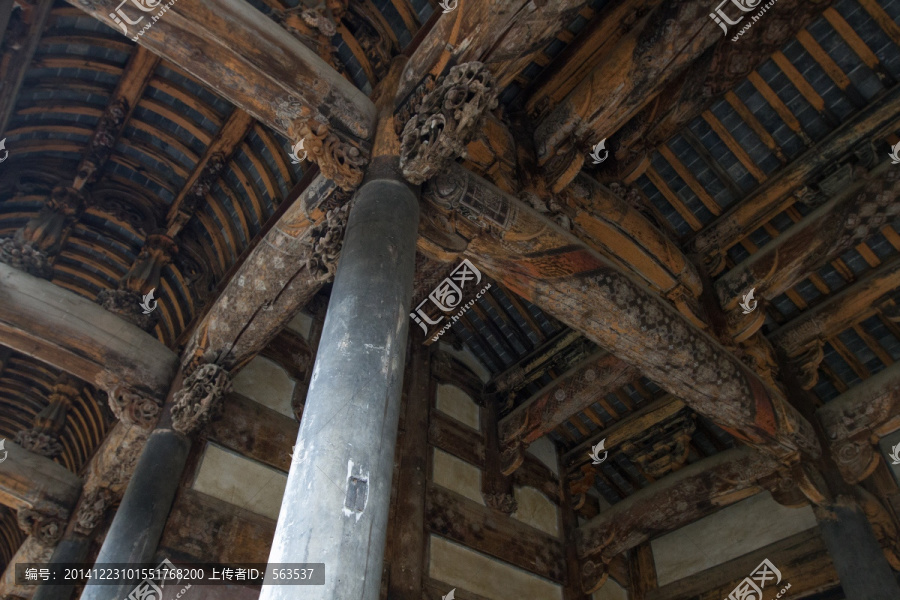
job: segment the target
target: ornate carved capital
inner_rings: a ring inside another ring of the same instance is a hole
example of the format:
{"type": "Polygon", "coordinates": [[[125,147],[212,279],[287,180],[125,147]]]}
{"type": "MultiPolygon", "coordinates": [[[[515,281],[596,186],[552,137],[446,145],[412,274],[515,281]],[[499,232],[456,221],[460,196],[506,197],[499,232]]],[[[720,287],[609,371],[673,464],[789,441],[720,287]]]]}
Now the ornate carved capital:
{"type": "Polygon", "coordinates": [[[481,62],[470,62],[453,67],[422,100],[417,112],[406,124],[402,132],[400,164],[404,176],[413,184],[420,184],[442,171],[458,157],[465,155],[465,147],[475,134],[486,112],[496,107],[498,93],[492,74],[481,62]]]}
{"type": "Polygon", "coordinates": [[[107,510],[116,500],[116,495],[110,490],[106,488],[95,488],[84,495],[76,512],[74,530],[81,535],[90,535],[103,518],[107,510]]]}
{"type": "Polygon", "coordinates": [[[115,417],[127,425],[135,425],[144,429],[149,429],[157,422],[161,409],[161,403],[152,398],[128,388],[110,376],[102,377],[103,381],[99,382],[101,388],[108,394],[108,404],[115,417]]]}
{"type": "Polygon", "coordinates": [[[26,242],[17,236],[0,240],[0,261],[12,267],[38,277],[49,278],[51,270],[47,254],[36,248],[30,243],[26,242]]]}
{"type": "Polygon", "coordinates": [[[215,364],[205,364],[200,366],[184,380],[183,388],[175,394],[172,410],[173,429],[186,435],[190,435],[196,432],[221,413],[222,397],[231,390],[231,378],[229,372],[222,367],[215,364]]]}
{"type": "Polygon", "coordinates": [[[111,153],[121,132],[130,107],[127,101],[123,98],[118,98],[109,105],[97,124],[86,155],[79,165],[76,181],[76,185],[79,189],[96,178],[97,171],[105,164],[111,153]]]}
{"type": "Polygon", "coordinates": [[[66,511],[56,508],[49,508],[44,511],[23,508],[18,510],[17,518],[20,529],[27,534],[33,536],[40,543],[45,546],[55,546],[63,536],[66,525],[66,511]]]}
{"type": "Polygon", "coordinates": [[[151,331],[156,325],[159,319],[159,314],[155,311],[146,316],[140,305],[143,300],[142,294],[128,289],[107,289],[100,292],[97,297],[97,303],[104,308],[145,331],[151,331]]]}
{"type": "Polygon", "coordinates": [[[308,235],[303,241],[303,245],[307,248],[308,256],[306,263],[307,270],[314,279],[321,282],[328,282],[334,279],[349,213],[350,204],[349,202],[327,211],[325,220],[311,229],[308,235]]]}
{"type": "Polygon", "coordinates": [[[45,457],[51,458],[60,454],[63,448],[59,441],[53,436],[43,432],[37,428],[23,430],[18,432],[15,438],[16,443],[25,449],[45,457]]]}
{"type": "Polygon", "coordinates": [[[486,505],[492,509],[508,515],[515,513],[518,508],[517,502],[514,496],[508,493],[484,493],[482,495],[486,505]]]}

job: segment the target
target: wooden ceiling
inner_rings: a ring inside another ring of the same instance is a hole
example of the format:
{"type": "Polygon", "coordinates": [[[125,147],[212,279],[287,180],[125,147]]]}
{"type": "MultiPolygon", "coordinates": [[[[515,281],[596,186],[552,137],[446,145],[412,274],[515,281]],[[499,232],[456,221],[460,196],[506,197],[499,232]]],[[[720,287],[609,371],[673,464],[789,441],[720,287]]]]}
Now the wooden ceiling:
{"type": "MultiPolygon", "coordinates": [[[[781,36],[749,47],[718,37],[687,47],[710,9],[706,2],[665,3],[658,0],[570,2],[554,35],[493,66],[503,92],[494,118],[500,128],[515,123],[534,137],[538,160],[549,173],[550,187],[567,176],[554,168],[548,153],[563,152],[550,127],[561,114],[579,144],[573,152],[583,163],[592,145],[606,138],[611,159],[580,169],[610,187],[693,263],[684,268],[702,281],[699,312],[722,321],[715,294],[729,311],[728,286],[758,254],[764,258],[794,226],[887,159],[888,146],[900,142],[900,0],[781,1],[767,19],[782,21],[781,36]],[[681,51],[646,63],[651,77],[628,90],[610,89],[623,48],[643,41],[637,33],[662,18],[681,19],[682,29],[667,32],[681,51]],[[590,99],[574,112],[568,100],[590,83],[590,99]],[[696,24],[681,13],[696,9],[696,24]]],[[[242,260],[318,171],[311,163],[291,164],[288,154],[292,142],[235,107],[174,64],[159,59],[69,3],[18,0],[4,36],[0,72],[4,93],[0,114],[10,158],[0,166],[0,238],[10,237],[37,214],[55,186],[71,186],[111,103],[124,93],[133,99],[121,132],[94,180],[85,185],[86,207],[52,262],[50,281],[94,301],[102,290],[115,289],[137,259],[148,235],[171,231],[180,251],[160,275],[158,339],[174,349],[180,348],[242,260]]],[[[900,225],[893,216],[844,249],[760,297],[764,335],[792,359],[801,359],[811,340],[798,340],[810,320],[824,321],[822,355],[805,377],[818,404],[827,402],[900,359],[900,225]]],[[[503,417],[558,382],[565,373],[599,348],[512,291],[496,284],[453,328],[447,341],[466,347],[486,366],[503,417]],[[523,385],[502,385],[514,372],[523,377],[523,385]]],[[[295,35],[368,95],[385,76],[392,57],[419,44],[441,14],[436,2],[427,0],[327,1],[335,26],[312,26],[302,18],[300,2],[258,0],[251,3],[295,35]]],[[[707,419],[684,407],[657,425],[649,439],[633,434],[634,449],[602,464],[590,485],[606,503],[619,502],[667,472],[735,446],[733,438],[707,419]],[[688,434],[683,461],[661,470],[638,460],[644,447],[671,437],[674,429],[688,434]]],[[[567,458],[576,488],[587,459],[584,448],[628,424],[636,413],[674,400],[650,380],[639,376],[566,419],[549,434],[567,458]]],[[[14,438],[45,405],[56,373],[32,359],[9,352],[0,371],[0,437],[14,438]]],[[[110,425],[101,393],[86,389],[84,406],[70,414],[60,463],[78,473],[110,425]]],[[[640,275],[642,264],[614,253],[573,218],[576,200],[566,192],[543,198],[540,208],[588,244],[640,275]]],[[[483,161],[476,140],[464,165],[500,185],[524,175],[516,170],[515,143],[483,161]]],[[[447,267],[420,259],[414,305],[445,275],[447,267]]],[[[664,295],[682,283],[665,284],[644,272],[649,285],[664,295]]],[[[586,517],[598,509],[588,502],[582,508],[586,517]]]]}

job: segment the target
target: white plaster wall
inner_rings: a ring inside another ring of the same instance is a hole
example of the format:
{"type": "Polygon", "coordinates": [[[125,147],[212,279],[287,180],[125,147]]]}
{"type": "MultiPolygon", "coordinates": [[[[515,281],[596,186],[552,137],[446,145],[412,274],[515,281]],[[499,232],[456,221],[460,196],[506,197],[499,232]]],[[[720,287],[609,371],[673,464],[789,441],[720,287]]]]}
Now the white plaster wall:
{"type": "Polygon", "coordinates": [[[517,510],[512,516],[517,519],[555,537],[560,536],[558,507],[541,492],[531,487],[520,487],[516,486],[514,491],[518,506],[517,510]]]}
{"type": "Polygon", "coordinates": [[[537,458],[546,466],[559,478],[559,473],[556,448],[549,438],[545,437],[541,437],[533,442],[526,451],[537,458]]]}
{"type": "Polygon", "coordinates": [[[287,479],[286,474],[273,468],[211,443],[207,443],[198,471],[192,486],[193,489],[258,514],[277,520],[287,479]]]}
{"type": "Polygon", "coordinates": [[[816,520],[810,507],[787,508],[774,501],[768,492],[763,492],[723,509],[718,512],[652,541],[652,549],[655,561],[659,586],[664,585],[723,563],[790,536],[816,526],[816,520]]]}
{"type": "Polygon", "coordinates": [[[313,321],[312,317],[302,311],[297,313],[293,319],[289,321],[286,327],[299,334],[307,341],[309,341],[312,323],[313,321]]]}
{"type": "Polygon", "coordinates": [[[443,342],[439,342],[439,346],[440,350],[452,356],[467,366],[485,383],[490,379],[491,375],[489,371],[467,347],[460,351],[455,349],[449,344],[443,342]]]}
{"type": "Polygon", "coordinates": [[[270,360],[257,356],[241,369],[234,379],[233,384],[234,391],[289,417],[294,418],[291,403],[295,382],[282,367],[270,360]]]}
{"type": "Polygon", "coordinates": [[[475,551],[432,534],[429,539],[430,551],[429,576],[448,584],[447,593],[455,586],[494,600],[562,600],[562,590],[559,585],[475,551]]]}
{"type": "Polygon", "coordinates": [[[443,451],[435,448],[433,460],[433,480],[436,484],[454,491],[483,505],[484,503],[481,491],[482,475],[480,469],[443,451]]]}
{"type": "Polygon", "coordinates": [[[593,600],[628,600],[628,592],[614,580],[610,577],[603,586],[591,596],[593,600]]]}
{"type": "Polygon", "coordinates": [[[469,395],[459,388],[453,385],[445,384],[438,384],[436,394],[436,408],[464,424],[476,430],[480,431],[480,408],[469,395]]]}

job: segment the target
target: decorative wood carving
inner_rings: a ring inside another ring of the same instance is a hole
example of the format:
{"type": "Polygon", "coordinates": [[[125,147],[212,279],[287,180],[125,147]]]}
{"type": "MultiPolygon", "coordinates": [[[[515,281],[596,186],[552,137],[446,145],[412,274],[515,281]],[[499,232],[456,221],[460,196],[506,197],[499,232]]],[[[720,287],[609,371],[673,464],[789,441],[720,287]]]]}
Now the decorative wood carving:
{"type": "Polygon", "coordinates": [[[118,500],[117,495],[107,488],[98,487],[84,493],[74,516],[75,520],[73,527],[74,531],[85,536],[90,535],[93,531],[100,523],[104,517],[108,508],[112,506],[118,500]]]}
{"type": "Polygon", "coordinates": [[[98,171],[107,161],[121,133],[130,110],[129,101],[124,98],[118,98],[109,104],[99,120],[92,137],[88,145],[88,149],[77,170],[75,186],[78,189],[96,180],[98,171]]]}
{"type": "Polygon", "coordinates": [[[105,385],[101,384],[102,388],[107,391],[109,407],[115,417],[126,425],[149,429],[154,426],[161,412],[161,402],[155,398],[143,394],[111,380],[105,385]]]}
{"type": "Polygon", "coordinates": [[[52,547],[56,545],[63,536],[66,526],[68,511],[55,508],[48,508],[40,510],[21,508],[17,512],[18,523],[21,530],[27,534],[34,536],[37,541],[45,546],[52,547]]]}
{"type": "Polygon", "coordinates": [[[63,374],[54,385],[48,397],[48,405],[37,414],[34,419],[34,427],[28,430],[18,431],[15,442],[27,450],[46,457],[52,457],[61,453],[63,449],[57,438],[65,426],[68,408],[78,400],[83,384],[63,374]]]}
{"type": "Polygon", "coordinates": [[[659,479],[670,473],[683,467],[689,455],[691,439],[696,427],[693,414],[683,412],[646,430],[638,437],[629,439],[619,448],[626,455],[646,473],[655,479],[659,479]]]}
{"type": "Polygon", "coordinates": [[[470,62],[453,67],[423,99],[417,110],[416,115],[407,122],[402,132],[400,166],[405,177],[412,183],[420,184],[440,172],[458,157],[465,155],[465,147],[475,134],[486,113],[496,107],[498,93],[492,74],[481,62],[470,62]]]}
{"type": "Polygon", "coordinates": [[[172,415],[173,428],[187,436],[197,432],[212,420],[221,414],[222,404],[222,399],[231,389],[231,378],[227,370],[215,364],[206,364],[199,367],[184,380],[183,388],[175,393],[173,400],[172,415]]]}
{"type": "Polygon", "coordinates": [[[324,283],[332,281],[335,274],[342,244],[350,207],[349,202],[328,210],[323,222],[311,228],[309,235],[304,240],[304,245],[308,250],[308,257],[306,263],[306,267],[312,278],[317,282],[324,283]]]}

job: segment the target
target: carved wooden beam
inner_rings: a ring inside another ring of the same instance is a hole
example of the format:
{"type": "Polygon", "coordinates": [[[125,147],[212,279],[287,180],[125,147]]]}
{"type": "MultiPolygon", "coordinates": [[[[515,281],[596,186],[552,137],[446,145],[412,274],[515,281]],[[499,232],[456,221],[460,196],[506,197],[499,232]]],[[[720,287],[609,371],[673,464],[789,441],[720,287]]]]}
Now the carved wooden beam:
{"type": "Polygon", "coordinates": [[[743,339],[757,330],[762,324],[756,314],[744,318],[737,309],[743,295],[753,288],[758,299],[774,298],[789,289],[818,267],[858,244],[900,215],[900,177],[889,161],[885,161],[864,178],[813,212],[781,234],[771,243],[717,280],[714,286],[722,307],[731,316],[729,325],[732,332],[738,339],[743,339]]]}
{"type": "Polygon", "coordinates": [[[709,47],[721,38],[721,31],[708,16],[710,5],[703,0],[688,0],[681,2],[662,5],[641,19],[604,57],[603,61],[571,91],[565,99],[540,120],[534,135],[538,161],[547,176],[553,192],[559,192],[571,181],[581,168],[590,145],[615,133],[709,47]]]}
{"type": "Polygon", "coordinates": [[[884,296],[894,290],[900,277],[900,259],[892,259],[867,273],[856,282],[813,309],[805,312],[781,327],[769,336],[770,341],[784,352],[796,371],[803,389],[811,389],[818,382],[818,368],[824,356],[823,350],[826,340],[865,318],[875,310],[884,296]]]}
{"type": "Polygon", "coordinates": [[[499,430],[503,472],[509,474],[519,467],[524,459],[524,452],[531,443],[550,432],[573,415],[585,409],[607,394],[637,378],[637,370],[602,350],[577,365],[541,390],[499,422],[499,430]]]}
{"type": "MultiPolygon", "coordinates": [[[[26,18],[27,30],[22,38],[14,40],[4,35],[4,46],[11,49],[4,61],[8,68],[2,75],[0,82],[0,134],[6,131],[13,113],[26,72],[30,66],[35,52],[39,44],[55,0],[37,0],[26,18]]],[[[5,33],[6,27],[2,27],[1,36],[5,33]]],[[[9,8],[11,13],[13,8],[10,3],[9,8]]]]}
{"type": "Polygon", "coordinates": [[[809,423],[785,401],[781,393],[765,384],[709,335],[695,327],[667,302],[631,279],[595,252],[516,199],[458,166],[428,183],[423,192],[422,232],[436,246],[461,252],[483,270],[513,292],[530,301],[622,359],[740,439],[785,459],[801,450],[813,456],[820,452],[809,423]]]}
{"type": "Polygon", "coordinates": [[[688,246],[703,258],[706,263],[713,265],[713,274],[725,266],[723,257],[727,250],[797,200],[791,194],[809,182],[817,173],[834,164],[852,148],[862,141],[881,139],[896,129],[900,120],[897,115],[900,110],[900,85],[895,87],[845,122],[820,142],[812,147],[728,211],[698,232],[688,246]]]}
{"type": "Polygon", "coordinates": [[[71,511],[79,497],[82,484],[79,477],[50,459],[28,451],[7,440],[5,461],[0,462],[0,503],[18,511],[18,520],[21,528],[29,535],[34,535],[43,545],[52,546],[61,538],[71,511]]]}
{"type": "Polygon", "coordinates": [[[868,477],[879,464],[880,453],[874,445],[880,437],[900,428],[900,362],[889,367],[819,408],[816,413],[823,426],[829,441],[831,453],[843,477],[850,483],[856,483],[868,477]]]}
{"type": "Polygon", "coordinates": [[[572,361],[567,358],[563,361],[554,360],[560,356],[567,357],[571,354],[576,356],[582,354],[582,347],[594,347],[579,332],[569,329],[564,329],[537,347],[506,370],[493,377],[485,386],[487,393],[505,397],[514,396],[519,390],[549,371],[572,361]]]}
{"type": "Polygon", "coordinates": [[[52,365],[106,391],[110,396],[110,407],[118,417],[130,423],[146,426],[155,421],[177,366],[177,356],[157,340],[86,299],[51,283],[34,277],[0,263],[0,332],[4,344],[22,353],[52,365]]]}
{"type": "Polygon", "coordinates": [[[72,3],[208,84],[212,90],[263,123],[295,140],[305,139],[309,158],[318,164],[323,175],[349,191],[361,182],[369,150],[368,143],[375,134],[375,107],[365,95],[287,31],[243,0],[181,0],[173,5],[143,33],[137,34],[158,11],[143,12],[131,4],[121,9],[135,25],[126,25],[111,18],[113,5],[107,0],[68,0],[72,3]]]}
{"type": "Polygon", "coordinates": [[[579,556],[590,557],[602,564],[589,565],[587,560],[583,566],[583,580],[585,570],[603,570],[603,565],[615,556],[665,532],[677,529],[760,491],[757,480],[776,471],[778,463],[767,457],[748,448],[738,448],[723,452],[693,464],[643,489],[608,509],[579,528],[579,556]]]}
{"type": "MultiPolygon", "coordinates": [[[[629,176],[639,164],[647,164],[645,160],[654,147],[665,142],[696,118],[724,93],[729,91],[774,53],[780,54],[780,49],[801,30],[825,10],[832,3],[810,0],[780,0],[758,21],[735,42],[731,38],[745,23],[740,23],[664,91],[657,97],[657,101],[635,117],[614,136],[608,146],[615,149],[619,176],[629,176]]],[[[758,9],[744,16],[745,22],[758,9]]],[[[729,5],[722,9],[730,12],[729,5]]]]}

